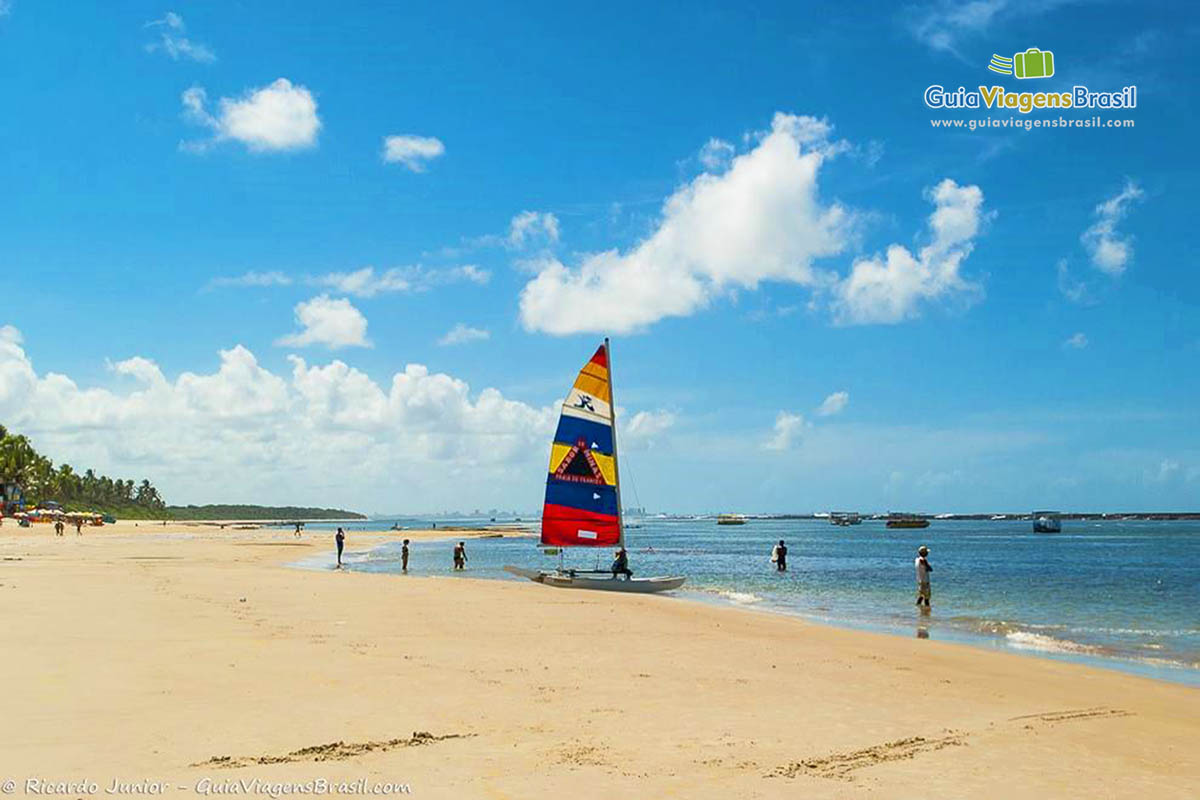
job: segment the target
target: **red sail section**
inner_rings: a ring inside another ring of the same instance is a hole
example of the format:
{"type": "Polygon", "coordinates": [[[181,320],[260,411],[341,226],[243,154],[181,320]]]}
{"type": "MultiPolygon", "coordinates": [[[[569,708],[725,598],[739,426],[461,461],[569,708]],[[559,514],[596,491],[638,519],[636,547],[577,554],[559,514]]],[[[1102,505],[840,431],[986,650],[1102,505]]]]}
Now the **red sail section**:
{"type": "Polygon", "coordinates": [[[541,544],[549,546],[612,546],[619,544],[620,532],[617,517],[613,515],[596,513],[561,505],[546,503],[543,510],[541,544]]]}

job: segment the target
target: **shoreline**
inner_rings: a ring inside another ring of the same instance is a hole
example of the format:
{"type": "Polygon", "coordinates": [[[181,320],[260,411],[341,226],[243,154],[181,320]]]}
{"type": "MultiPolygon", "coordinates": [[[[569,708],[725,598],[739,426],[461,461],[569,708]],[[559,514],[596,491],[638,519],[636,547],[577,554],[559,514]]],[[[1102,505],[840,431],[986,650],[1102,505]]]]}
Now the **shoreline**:
{"type": "MultiPolygon", "coordinates": [[[[817,615],[767,601],[751,593],[709,588],[689,588],[686,583],[682,589],[668,593],[662,597],[700,605],[781,616],[832,629],[863,632],[905,639],[923,639],[966,646],[983,652],[994,652],[1085,666],[1156,681],[1195,688],[1200,687],[1200,667],[1163,659],[1156,663],[1152,658],[1138,658],[1115,652],[1107,653],[1088,645],[1075,645],[1079,650],[1071,650],[1068,642],[1046,637],[1029,640],[1023,647],[997,635],[949,627],[939,627],[934,637],[927,627],[936,617],[924,621],[914,616],[911,622],[913,633],[908,633],[901,621],[887,622],[817,615]],[[732,595],[756,598],[749,602],[732,595]],[[1053,649],[1057,644],[1064,649],[1053,649]]],[[[505,574],[485,575],[447,572],[445,576],[420,574],[404,575],[395,572],[355,570],[351,563],[344,571],[417,579],[448,577],[458,580],[513,583],[522,584],[522,580],[505,574]]],[[[303,570],[326,571],[333,568],[316,563],[317,555],[285,566],[303,570]]],[[[347,549],[346,553],[367,554],[393,543],[390,539],[347,549]]],[[[423,542],[452,541],[455,537],[434,535],[417,540],[423,542]]],[[[483,539],[500,537],[481,535],[467,538],[483,539]]],[[[436,535],[440,530],[422,532],[436,535]]]]}

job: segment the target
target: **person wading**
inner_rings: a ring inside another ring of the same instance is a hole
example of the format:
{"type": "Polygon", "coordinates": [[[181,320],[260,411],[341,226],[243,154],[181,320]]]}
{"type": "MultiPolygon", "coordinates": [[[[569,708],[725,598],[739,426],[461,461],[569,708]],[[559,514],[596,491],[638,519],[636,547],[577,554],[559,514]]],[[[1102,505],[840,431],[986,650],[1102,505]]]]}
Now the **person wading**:
{"type": "Polygon", "coordinates": [[[927,557],[930,550],[925,546],[921,546],[918,551],[918,555],[915,561],[917,588],[916,604],[919,608],[923,606],[923,611],[927,613],[930,609],[931,593],[930,574],[934,568],[929,564],[927,557]]]}
{"type": "Polygon", "coordinates": [[[782,572],[787,571],[787,555],[788,549],[782,538],[773,548],[771,560],[776,566],[777,571],[782,572]]]}
{"type": "Polygon", "coordinates": [[[337,555],[337,568],[342,568],[342,557],[345,540],[345,535],[343,530],[340,526],[336,531],[335,539],[337,555]]]}

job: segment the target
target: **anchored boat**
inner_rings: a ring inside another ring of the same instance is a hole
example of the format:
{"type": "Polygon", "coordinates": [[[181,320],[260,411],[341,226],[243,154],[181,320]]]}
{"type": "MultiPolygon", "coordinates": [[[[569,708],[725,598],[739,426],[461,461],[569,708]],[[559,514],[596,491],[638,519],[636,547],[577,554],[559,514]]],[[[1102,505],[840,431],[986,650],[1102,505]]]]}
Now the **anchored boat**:
{"type": "Polygon", "coordinates": [[[1036,511],[1031,514],[1033,521],[1033,531],[1036,533],[1057,533],[1061,532],[1061,517],[1058,511],[1036,511]]]}
{"type": "Polygon", "coordinates": [[[563,564],[563,549],[576,547],[597,548],[625,548],[625,539],[622,513],[609,342],[607,338],[580,372],[563,405],[552,446],[541,528],[541,545],[559,550],[559,567],[554,570],[534,570],[512,566],[503,567],[508,572],[547,586],[638,593],[654,593],[679,588],[686,578],[678,576],[621,579],[609,570],[568,569],[563,564]]]}

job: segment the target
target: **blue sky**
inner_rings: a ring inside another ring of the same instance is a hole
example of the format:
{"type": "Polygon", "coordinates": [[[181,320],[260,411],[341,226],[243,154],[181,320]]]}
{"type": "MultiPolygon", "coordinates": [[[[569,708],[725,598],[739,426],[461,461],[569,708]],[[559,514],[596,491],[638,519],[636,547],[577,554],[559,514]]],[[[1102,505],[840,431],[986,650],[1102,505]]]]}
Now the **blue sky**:
{"type": "Polygon", "coordinates": [[[538,507],[555,405],[604,332],[613,334],[616,388],[626,432],[622,466],[643,506],[676,511],[865,509],[1196,508],[1200,490],[1198,279],[1190,261],[1197,248],[1194,57],[1200,18],[1178,4],[1019,2],[934,3],[837,10],[788,4],[612,4],[593,12],[554,5],[188,4],[61,8],[14,0],[0,4],[0,76],[8,108],[0,127],[0,244],[6,280],[0,417],[57,459],[156,481],[171,502],[305,503],[383,511],[538,507]],[[931,111],[922,100],[929,84],[1034,91],[1139,89],[1136,109],[1031,113],[1028,118],[1133,119],[1133,128],[934,130],[931,119],[1021,119],[1012,111],[931,111]],[[987,72],[988,58],[1032,47],[1054,51],[1055,77],[1024,81],[987,72]]]}

